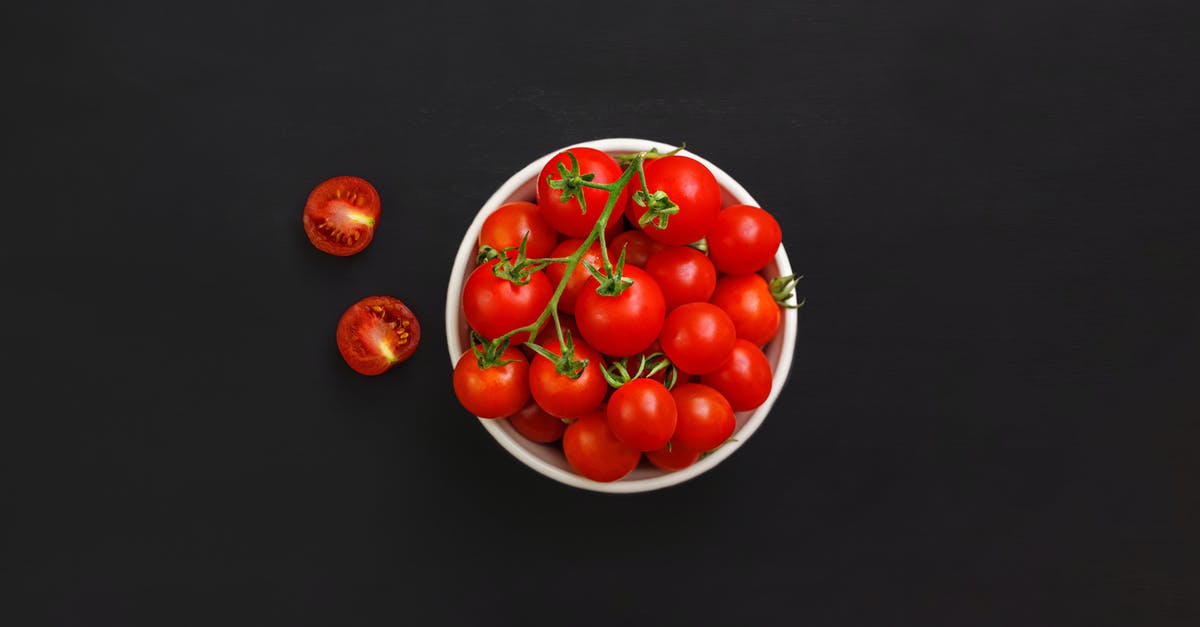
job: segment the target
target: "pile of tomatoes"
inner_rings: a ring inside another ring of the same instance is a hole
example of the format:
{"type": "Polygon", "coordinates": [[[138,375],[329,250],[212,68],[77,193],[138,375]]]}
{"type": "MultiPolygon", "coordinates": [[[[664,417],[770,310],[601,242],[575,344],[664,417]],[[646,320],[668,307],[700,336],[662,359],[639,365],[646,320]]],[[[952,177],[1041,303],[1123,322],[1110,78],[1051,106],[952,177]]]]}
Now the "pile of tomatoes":
{"type": "Polygon", "coordinates": [[[644,159],[643,174],[634,172],[620,191],[586,187],[573,194],[561,192],[567,170],[594,175],[587,181],[610,185],[626,172],[612,155],[578,146],[549,159],[538,178],[536,202],[511,202],[500,207],[483,224],[478,244],[503,253],[478,265],[465,282],[461,301],[474,343],[458,360],[454,373],[455,394],[466,409],[484,419],[508,419],[517,432],[535,443],[561,443],[567,461],[581,475],[597,481],[617,481],[635,468],[643,457],[666,472],[685,468],[730,439],[736,427],[735,412],[753,410],[766,401],[772,389],[772,368],[761,347],[775,336],[793,283],[786,277],[770,281],[760,274],[773,259],[783,239],[778,222],[762,208],[744,205],[722,206],[721,188],[712,173],[698,161],[678,154],[644,159]],[[485,365],[483,345],[538,320],[547,319],[533,339],[526,331],[515,336],[485,365]],[[515,281],[495,266],[514,258],[523,244],[522,259],[549,259],[515,281]],[[603,229],[609,257],[606,264],[599,237],[584,247],[612,193],[618,195],[603,229]],[[649,196],[669,198],[666,219],[643,220],[649,196]],[[617,275],[618,295],[600,294],[601,280],[617,275]],[[568,276],[565,261],[578,253],[582,260],[568,276]]]}

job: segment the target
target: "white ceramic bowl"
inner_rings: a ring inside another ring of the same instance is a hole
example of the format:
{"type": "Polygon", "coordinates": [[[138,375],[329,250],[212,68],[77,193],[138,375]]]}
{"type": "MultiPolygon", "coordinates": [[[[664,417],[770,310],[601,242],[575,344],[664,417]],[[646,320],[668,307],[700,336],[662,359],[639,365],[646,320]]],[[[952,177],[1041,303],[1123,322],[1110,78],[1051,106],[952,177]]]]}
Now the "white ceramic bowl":
{"type": "MultiPolygon", "coordinates": [[[[778,335],[764,349],[774,372],[771,394],[761,406],[751,412],[738,412],[734,441],[726,443],[710,455],[683,470],[665,473],[644,461],[624,479],[608,483],[593,481],[578,474],[569,466],[559,444],[542,444],[531,442],[516,432],[507,420],[480,419],[480,423],[502,446],[518,459],[541,474],[574,487],[603,492],[620,493],[643,492],[676,485],[712,469],[742,446],[763,422],[783,386],[792,362],[797,328],[797,315],[795,309],[786,309],[778,335]]],[[[676,146],[654,141],[631,138],[609,138],[564,146],[536,159],[508,179],[485,203],[466,232],[457,253],[448,286],[446,313],[446,326],[449,354],[452,368],[469,345],[467,325],[461,304],[461,293],[464,281],[473,269],[479,233],[486,217],[506,202],[521,200],[535,201],[535,178],[547,160],[566,149],[578,146],[590,147],[612,154],[626,154],[656,148],[661,152],[673,150],[676,146]]],[[[697,160],[709,168],[722,188],[723,206],[739,203],[760,206],[738,182],[712,163],[684,149],[679,153],[697,160]]],[[[783,245],[765,271],[769,278],[793,273],[783,245]]]]}

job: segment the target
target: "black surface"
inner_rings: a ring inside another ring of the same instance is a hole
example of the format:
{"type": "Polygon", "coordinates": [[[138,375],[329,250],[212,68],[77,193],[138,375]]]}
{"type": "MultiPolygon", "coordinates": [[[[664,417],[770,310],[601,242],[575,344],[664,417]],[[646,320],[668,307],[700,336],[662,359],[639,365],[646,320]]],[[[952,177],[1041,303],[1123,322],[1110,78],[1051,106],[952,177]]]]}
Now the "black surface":
{"type": "Polygon", "coordinates": [[[871,625],[1200,625],[1197,360],[1198,336],[1197,98],[1194,3],[806,3],[601,6],[589,18],[568,5],[463,7],[447,3],[280,6],[234,3],[5,7],[4,284],[3,565],[13,576],[0,607],[9,625],[740,624],[871,625]],[[574,490],[545,479],[506,454],[454,401],[442,328],[444,291],[454,250],[476,209],[515,169],[557,146],[610,135],[682,141],[732,174],[780,218],[793,265],[806,275],[796,366],[776,408],[755,437],[714,472],[670,490],[621,498],[574,490]],[[351,302],[374,292],[401,296],[425,321],[426,336],[414,360],[380,378],[359,377],[343,365],[332,342],[335,320],[351,302]],[[313,184],[338,173],[372,180],[384,198],[381,227],[371,248],[352,260],[321,255],[303,237],[299,212],[313,184]]]}

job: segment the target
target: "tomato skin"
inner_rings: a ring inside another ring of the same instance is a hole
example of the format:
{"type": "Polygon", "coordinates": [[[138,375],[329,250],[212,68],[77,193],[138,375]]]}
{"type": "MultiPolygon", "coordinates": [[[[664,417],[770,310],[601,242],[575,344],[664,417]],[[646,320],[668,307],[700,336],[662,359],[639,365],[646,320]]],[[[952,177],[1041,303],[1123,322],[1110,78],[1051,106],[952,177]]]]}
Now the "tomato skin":
{"type": "Polygon", "coordinates": [[[652,255],[668,247],[668,245],[653,239],[640,230],[634,229],[620,233],[610,240],[607,246],[610,256],[614,262],[619,259],[623,247],[626,255],[626,266],[632,266],[644,268],[652,255]]]}
{"type": "MultiPolygon", "coordinates": [[[[573,271],[559,300],[557,308],[561,311],[573,314],[579,296],[592,278],[583,262],[587,261],[597,268],[602,269],[603,264],[600,246],[598,242],[594,242],[585,251],[582,258],[573,271]]],[[[560,242],[551,252],[548,256],[553,257],[570,257],[584,242],[584,238],[571,238],[560,242]]],[[[556,289],[565,273],[566,264],[554,263],[546,267],[544,271],[551,283],[552,289],[556,289]]]]}
{"type": "Polygon", "coordinates": [[[782,242],[782,232],[778,223],[771,214],[760,208],[748,205],[733,205],[721,211],[707,236],[710,256],[717,269],[726,274],[737,275],[757,272],[772,261],[782,242]]]}
{"type": "Polygon", "coordinates": [[[719,307],[729,315],[735,326],[737,337],[744,339],[758,346],[763,346],[775,336],[782,319],[782,312],[770,290],[769,285],[763,277],[757,274],[746,274],[742,275],[721,277],[717,282],[709,302],[719,307]]]}
{"type": "MultiPolygon", "coordinates": [[[[715,221],[721,209],[721,190],[714,176],[702,163],[690,158],[676,155],[646,161],[643,168],[646,179],[646,186],[652,194],[662,190],[680,209],[678,213],[669,216],[666,229],[658,229],[653,221],[641,228],[650,238],[672,245],[684,245],[703,239],[715,221]]],[[[636,225],[647,209],[630,200],[627,206],[627,216],[631,224],[636,225]]],[[[641,189],[641,182],[636,175],[627,186],[636,190],[641,189]]]]}
{"type": "Polygon", "coordinates": [[[728,361],[718,369],[701,377],[701,382],[719,391],[729,402],[735,411],[747,411],[759,407],[769,396],[772,386],[772,375],[770,363],[760,348],[745,339],[738,339],[728,361]]]}
{"type": "Polygon", "coordinates": [[[730,403],[718,390],[704,384],[687,383],[676,386],[671,392],[676,404],[678,415],[676,430],[671,439],[672,445],[701,452],[712,450],[724,443],[732,434],[736,427],[736,421],[733,408],[730,403]]]}
{"type": "Polygon", "coordinates": [[[660,382],[650,379],[640,378],[629,381],[615,391],[608,402],[607,417],[609,426],[616,437],[626,445],[639,451],[652,451],[664,447],[671,438],[676,426],[676,407],[670,392],[660,382]]]}
{"type": "Polygon", "coordinates": [[[343,358],[352,369],[364,375],[377,375],[408,359],[416,349],[420,340],[420,325],[414,314],[403,302],[389,296],[372,296],[363,299],[348,308],[339,319],[336,332],[336,343],[343,358]]]}
{"type": "Polygon", "coordinates": [[[478,359],[472,350],[467,350],[456,363],[453,376],[453,384],[456,395],[463,407],[477,417],[488,419],[498,419],[513,415],[524,407],[530,396],[529,381],[529,364],[522,352],[510,346],[502,355],[502,360],[511,362],[504,365],[481,369],[478,364],[478,359]]]}
{"type": "MultiPolygon", "coordinates": [[[[533,323],[541,314],[553,295],[553,288],[544,273],[539,271],[532,274],[528,283],[524,285],[515,285],[507,280],[494,275],[493,270],[499,260],[492,260],[476,268],[467,279],[463,289],[462,304],[468,324],[487,339],[494,339],[514,329],[533,323]]],[[[519,333],[510,340],[513,345],[524,343],[529,337],[529,333],[519,333]]]]}
{"type": "MultiPolygon", "coordinates": [[[[602,184],[613,183],[624,174],[619,164],[609,155],[593,148],[573,147],[551,158],[542,169],[537,180],[537,202],[546,221],[558,232],[571,237],[584,237],[590,233],[609,198],[609,191],[585,187],[583,194],[587,211],[583,214],[577,198],[573,197],[566,203],[560,201],[562,190],[555,190],[549,186],[548,177],[561,178],[556,165],[562,163],[569,171],[572,164],[566,152],[571,153],[578,161],[580,174],[595,173],[592,182],[602,184]]],[[[618,222],[627,204],[629,185],[622,190],[605,226],[609,228],[618,222]]]]}
{"type": "Polygon", "coordinates": [[[669,450],[665,447],[652,451],[645,452],[645,456],[650,463],[662,470],[669,472],[680,470],[694,464],[699,458],[701,452],[692,450],[673,443],[669,450]]]}
{"type": "Polygon", "coordinates": [[[640,452],[622,443],[612,432],[607,421],[604,409],[600,408],[584,415],[567,427],[563,437],[563,449],[568,462],[578,473],[594,481],[605,482],[615,481],[625,476],[636,467],[641,457],[640,452]]]}
{"type": "Polygon", "coordinates": [[[702,375],[717,369],[729,358],[736,341],[736,330],[728,315],[718,307],[709,303],[689,303],[679,307],[666,316],[660,340],[664,352],[674,365],[683,372],[702,375]]]}
{"type": "Polygon", "coordinates": [[[618,357],[634,355],[647,349],[658,336],[662,328],[665,311],[665,304],[661,290],[652,277],[637,267],[626,267],[622,275],[633,280],[633,284],[629,286],[618,296],[602,296],[595,291],[599,284],[594,277],[590,279],[577,300],[575,310],[577,323],[582,334],[589,344],[604,354],[618,357]]]}
{"type": "Polygon", "coordinates": [[[522,436],[534,442],[543,443],[550,443],[555,442],[561,438],[566,428],[562,420],[547,413],[535,403],[528,403],[526,406],[508,418],[510,423],[522,436]]]}
{"type": "MultiPolygon", "coordinates": [[[[552,319],[549,319],[539,332],[534,340],[536,344],[543,346],[552,341],[557,341],[557,332],[552,319]]],[[[569,332],[573,339],[579,340],[582,336],[574,319],[571,315],[565,314],[560,314],[559,319],[563,332],[564,338],[569,332]]]]}
{"type": "Polygon", "coordinates": [[[707,302],[713,293],[717,281],[716,270],[709,258],[699,251],[688,246],[679,246],[664,249],[653,255],[646,264],[645,269],[658,283],[663,293],[667,311],[671,311],[681,305],[693,302],[707,302]]]}
{"type": "Polygon", "coordinates": [[[363,251],[371,241],[380,215],[380,198],[374,187],[362,178],[351,176],[337,176],[324,181],[316,186],[308,196],[302,217],[302,222],[308,239],[319,250],[337,256],[348,256],[363,251]]]}
{"type": "Polygon", "coordinates": [[[538,205],[528,202],[519,201],[504,204],[486,218],[482,226],[478,240],[479,246],[488,245],[498,250],[519,246],[527,233],[526,255],[530,258],[546,257],[557,241],[558,234],[542,217],[538,205]]]}
{"type": "MultiPolygon", "coordinates": [[[[574,379],[558,374],[552,362],[541,355],[536,356],[530,366],[529,386],[535,402],[549,414],[561,418],[574,418],[593,410],[600,405],[609,388],[602,372],[604,364],[599,352],[577,338],[574,342],[574,355],[577,360],[588,359],[589,363],[578,378],[574,379]]],[[[561,355],[561,347],[556,339],[542,346],[554,355],[561,355]]]]}

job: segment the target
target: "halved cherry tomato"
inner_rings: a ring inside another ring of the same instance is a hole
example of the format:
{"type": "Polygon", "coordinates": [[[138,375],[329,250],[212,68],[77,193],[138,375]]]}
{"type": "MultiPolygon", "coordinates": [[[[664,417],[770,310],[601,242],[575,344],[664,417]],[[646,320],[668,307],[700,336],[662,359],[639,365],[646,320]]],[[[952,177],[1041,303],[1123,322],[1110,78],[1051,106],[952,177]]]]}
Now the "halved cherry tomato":
{"type": "MultiPolygon", "coordinates": [[[[602,268],[603,263],[599,242],[594,242],[585,251],[580,261],[576,266],[570,277],[558,303],[558,310],[568,313],[574,313],[576,301],[591,277],[583,262],[587,261],[597,268],[602,268]]],[[[551,252],[548,256],[557,258],[568,257],[574,254],[585,240],[581,238],[571,238],[560,242],[551,252]]],[[[565,273],[566,263],[552,263],[544,271],[555,290],[565,273]]]]}
{"type": "MultiPolygon", "coordinates": [[[[540,172],[537,182],[537,202],[546,221],[558,232],[571,237],[584,237],[591,232],[609,199],[609,192],[600,189],[586,188],[582,191],[587,213],[581,208],[577,197],[572,197],[566,202],[561,201],[563,191],[550,188],[549,178],[557,180],[563,178],[556,167],[561,163],[570,171],[572,163],[566,152],[574,156],[578,162],[580,175],[594,174],[591,183],[610,184],[620,178],[623,172],[619,164],[609,155],[593,148],[573,147],[551,158],[540,172]]],[[[620,194],[606,224],[609,228],[618,221],[626,206],[629,186],[627,185],[620,194]]]]}
{"type": "Polygon", "coordinates": [[[632,266],[644,268],[652,255],[669,246],[665,243],[652,239],[643,232],[635,228],[620,233],[610,240],[607,245],[611,259],[615,263],[619,258],[624,247],[626,258],[626,266],[632,266]]]}
{"type": "Polygon", "coordinates": [[[697,461],[701,453],[673,443],[669,449],[665,446],[657,450],[646,452],[645,457],[655,466],[662,470],[669,472],[680,470],[689,466],[697,461]]]}
{"type": "Polygon", "coordinates": [[[719,307],[729,315],[735,326],[737,337],[744,339],[758,346],[763,346],[775,336],[781,321],[782,313],[765,279],[757,274],[746,274],[735,276],[726,276],[718,280],[710,302],[719,307]]]}
{"type": "Polygon", "coordinates": [[[414,314],[403,302],[388,296],[372,296],[360,300],[344,312],[337,325],[336,339],[339,350],[346,362],[356,371],[365,375],[379,375],[395,365],[408,359],[416,349],[420,340],[420,326],[414,314]]]}
{"type": "Polygon", "coordinates": [[[671,394],[660,382],[640,377],[627,382],[614,392],[608,402],[607,417],[610,428],[620,441],[639,451],[652,451],[664,447],[671,438],[676,426],[676,407],[671,394]]]}
{"type": "Polygon", "coordinates": [[[684,372],[691,374],[704,374],[716,370],[729,359],[736,340],[736,330],[728,315],[717,306],[707,303],[689,303],[679,307],[666,316],[660,340],[664,352],[674,365],[684,372]]]}
{"type": "Polygon", "coordinates": [[[327,180],[316,186],[309,195],[303,213],[302,219],[306,234],[313,245],[323,252],[338,256],[347,256],[355,254],[365,249],[372,239],[380,214],[380,199],[376,189],[368,182],[355,176],[338,176],[327,180]]]}
{"type": "Polygon", "coordinates": [[[768,398],[772,387],[772,375],[770,363],[763,352],[757,346],[743,339],[738,339],[727,362],[718,369],[701,377],[701,382],[718,390],[729,402],[735,411],[745,411],[757,408],[768,398]]]}
{"type": "MultiPolygon", "coordinates": [[[[553,295],[553,288],[543,272],[534,272],[529,277],[529,282],[523,285],[517,285],[506,279],[496,276],[493,271],[499,260],[492,260],[476,268],[467,279],[463,290],[462,303],[466,319],[469,325],[487,339],[495,339],[514,329],[529,325],[539,318],[553,295]]],[[[521,333],[512,337],[511,344],[515,345],[528,341],[529,333],[521,333]]]]}
{"type": "MultiPolygon", "coordinates": [[[[690,158],[676,155],[649,160],[644,164],[645,183],[651,194],[662,190],[679,208],[679,212],[668,217],[666,229],[656,228],[657,221],[640,227],[650,238],[673,245],[684,245],[703,239],[716,220],[721,207],[721,190],[714,176],[702,163],[690,158]]],[[[638,225],[638,219],[648,210],[631,200],[627,205],[627,216],[631,224],[638,225]]],[[[635,174],[626,188],[641,189],[641,181],[635,174]]]]}
{"type": "Polygon", "coordinates": [[[681,305],[693,302],[707,302],[711,296],[717,281],[716,270],[707,256],[694,248],[687,246],[668,247],[654,254],[645,265],[645,269],[655,280],[662,290],[667,311],[669,312],[681,305]]]}
{"type": "Polygon", "coordinates": [[[509,417],[509,421],[520,434],[531,441],[542,443],[551,443],[560,439],[567,426],[560,418],[554,417],[547,413],[535,403],[528,403],[524,408],[509,417]]]}
{"type": "Polygon", "coordinates": [[[604,409],[600,408],[584,415],[567,427],[563,437],[563,449],[568,462],[577,472],[594,481],[609,482],[622,478],[634,469],[640,460],[640,452],[624,444],[614,435],[607,422],[604,409]]]}
{"type": "Polygon", "coordinates": [[[456,395],[463,407],[480,418],[495,419],[507,417],[522,409],[529,398],[529,364],[521,350],[510,347],[501,356],[501,360],[509,363],[484,369],[480,368],[478,358],[472,350],[467,350],[459,359],[454,369],[453,384],[456,395]]]}
{"type": "Polygon", "coordinates": [[[772,261],[782,241],[782,231],[774,217],[763,209],[748,205],[735,205],[726,208],[720,212],[707,236],[710,256],[717,269],[727,274],[738,275],[756,272],[772,261]]]}
{"type": "Polygon", "coordinates": [[[545,257],[556,244],[558,235],[542,217],[538,205],[528,202],[519,201],[504,204],[485,219],[481,229],[478,241],[480,245],[488,245],[498,250],[518,247],[527,235],[526,254],[529,258],[545,257]]]}
{"type": "MultiPolygon", "coordinates": [[[[534,401],[548,413],[559,418],[574,418],[593,410],[601,403],[609,388],[603,374],[604,364],[600,354],[582,340],[577,338],[574,342],[574,355],[576,359],[590,361],[580,376],[574,379],[558,373],[553,363],[542,355],[535,356],[530,367],[530,387],[534,401]]],[[[556,339],[542,346],[553,355],[561,355],[561,347],[556,339]]]]}
{"type": "Polygon", "coordinates": [[[590,278],[576,302],[576,320],[581,332],[590,345],[605,354],[618,357],[634,355],[645,350],[658,336],[662,328],[665,306],[662,293],[656,282],[644,271],[635,267],[625,267],[623,273],[624,278],[632,279],[633,283],[616,296],[602,296],[595,291],[600,285],[594,277],[590,278]]]}
{"type": "Polygon", "coordinates": [[[731,436],[736,427],[736,421],[733,408],[728,400],[717,390],[707,385],[687,383],[678,385],[671,392],[676,404],[678,414],[676,430],[671,439],[672,446],[702,452],[711,450],[721,445],[731,436]]]}

